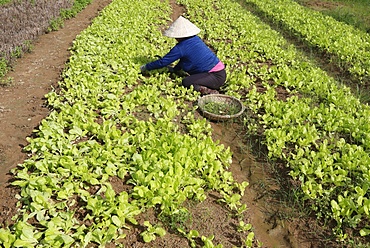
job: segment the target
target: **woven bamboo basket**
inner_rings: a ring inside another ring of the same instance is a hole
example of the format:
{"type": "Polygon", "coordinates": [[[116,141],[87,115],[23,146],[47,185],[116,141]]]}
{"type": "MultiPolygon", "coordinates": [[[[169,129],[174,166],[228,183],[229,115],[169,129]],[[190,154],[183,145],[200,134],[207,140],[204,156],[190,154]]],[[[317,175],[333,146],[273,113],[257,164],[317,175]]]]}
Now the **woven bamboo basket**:
{"type": "Polygon", "coordinates": [[[198,99],[197,104],[203,116],[207,118],[208,119],[216,121],[221,121],[230,119],[238,117],[244,112],[245,108],[241,101],[238,99],[234,97],[222,94],[209,94],[211,95],[206,95],[198,99]],[[228,105],[234,109],[236,113],[231,114],[225,113],[213,113],[208,111],[210,110],[206,110],[205,107],[208,103],[216,103],[228,105]]]}

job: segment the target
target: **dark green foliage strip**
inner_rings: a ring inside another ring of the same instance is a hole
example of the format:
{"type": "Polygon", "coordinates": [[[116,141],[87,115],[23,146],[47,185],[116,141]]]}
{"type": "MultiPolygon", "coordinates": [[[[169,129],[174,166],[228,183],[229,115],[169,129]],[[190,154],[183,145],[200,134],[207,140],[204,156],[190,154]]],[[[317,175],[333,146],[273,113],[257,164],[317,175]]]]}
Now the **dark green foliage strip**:
{"type": "Polygon", "coordinates": [[[0,5],[3,5],[8,3],[12,0],[0,0],[0,5]]]}

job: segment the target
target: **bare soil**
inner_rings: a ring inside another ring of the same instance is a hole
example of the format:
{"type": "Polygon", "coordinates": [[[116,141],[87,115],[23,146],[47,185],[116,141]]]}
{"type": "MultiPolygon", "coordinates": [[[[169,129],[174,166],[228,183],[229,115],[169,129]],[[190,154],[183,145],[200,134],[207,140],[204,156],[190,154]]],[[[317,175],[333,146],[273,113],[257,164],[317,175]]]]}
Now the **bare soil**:
{"type": "MultiPolygon", "coordinates": [[[[15,195],[19,192],[18,188],[11,186],[12,175],[8,172],[27,158],[27,154],[23,153],[22,149],[27,143],[26,137],[32,136],[32,132],[49,113],[44,97],[53,87],[57,87],[63,69],[70,55],[69,49],[76,36],[84,29],[88,27],[92,19],[112,0],[95,0],[74,18],[66,21],[64,27],[57,31],[40,36],[34,43],[34,50],[18,60],[13,70],[5,76],[13,78],[13,85],[0,88],[0,227],[5,227],[12,224],[11,217],[15,215],[17,207],[17,201],[15,195]]],[[[321,234],[318,230],[317,223],[300,217],[295,210],[281,203],[271,192],[278,192],[281,186],[270,177],[271,172],[267,164],[254,158],[250,145],[246,145],[246,141],[242,135],[241,125],[231,122],[229,123],[211,123],[214,130],[214,139],[231,148],[233,155],[233,163],[230,169],[237,181],[249,181],[250,185],[246,191],[243,200],[248,206],[245,217],[245,222],[252,224],[256,235],[256,239],[262,242],[262,247],[323,247],[321,234]]],[[[201,203],[187,203],[193,217],[189,220],[188,227],[199,231],[204,235],[215,235],[214,243],[222,243],[225,247],[242,246],[242,241],[244,237],[236,232],[236,220],[226,210],[222,205],[216,202],[217,195],[210,193],[208,199],[201,203]]],[[[150,244],[145,244],[139,234],[142,230],[142,225],[133,226],[127,238],[121,242],[128,247],[189,247],[187,240],[170,231],[162,238],[158,238],[150,244]]],[[[173,9],[172,19],[175,19],[186,10],[171,1],[173,9]]],[[[141,216],[140,224],[145,220],[156,220],[156,214],[154,210],[141,216]]],[[[112,181],[113,187],[122,187],[122,183],[112,181]]]]}

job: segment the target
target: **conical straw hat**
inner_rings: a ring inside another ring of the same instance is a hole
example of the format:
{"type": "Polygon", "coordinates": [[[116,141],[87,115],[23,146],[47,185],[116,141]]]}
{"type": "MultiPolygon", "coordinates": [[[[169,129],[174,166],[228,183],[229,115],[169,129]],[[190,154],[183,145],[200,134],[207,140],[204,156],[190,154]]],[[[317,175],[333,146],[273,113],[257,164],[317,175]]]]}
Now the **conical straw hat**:
{"type": "Polygon", "coordinates": [[[193,36],[199,33],[200,29],[195,25],[184,17],[181,16],[173,22],[168,29],[164,31],[164,35],[171,38],[183,38],[193,36]]]}

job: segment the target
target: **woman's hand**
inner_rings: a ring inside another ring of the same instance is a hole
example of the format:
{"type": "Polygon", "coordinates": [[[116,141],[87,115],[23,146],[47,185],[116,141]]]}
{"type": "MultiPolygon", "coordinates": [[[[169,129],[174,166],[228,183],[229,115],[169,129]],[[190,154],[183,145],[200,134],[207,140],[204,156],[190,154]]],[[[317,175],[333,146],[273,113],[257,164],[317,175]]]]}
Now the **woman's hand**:
{"type": "Polygon", "coordinates": [[[174,73],[175,72],[174,67],[170,66],[167,66],[167,68],[170,73],[174,73]]]}
{"type": "Polygon", "coordinates": [[[146,66],[147,65],[143,65],[139,67],[141,68],[140,69],[141,73],[143,73],[147,71],[146,66]]]}

